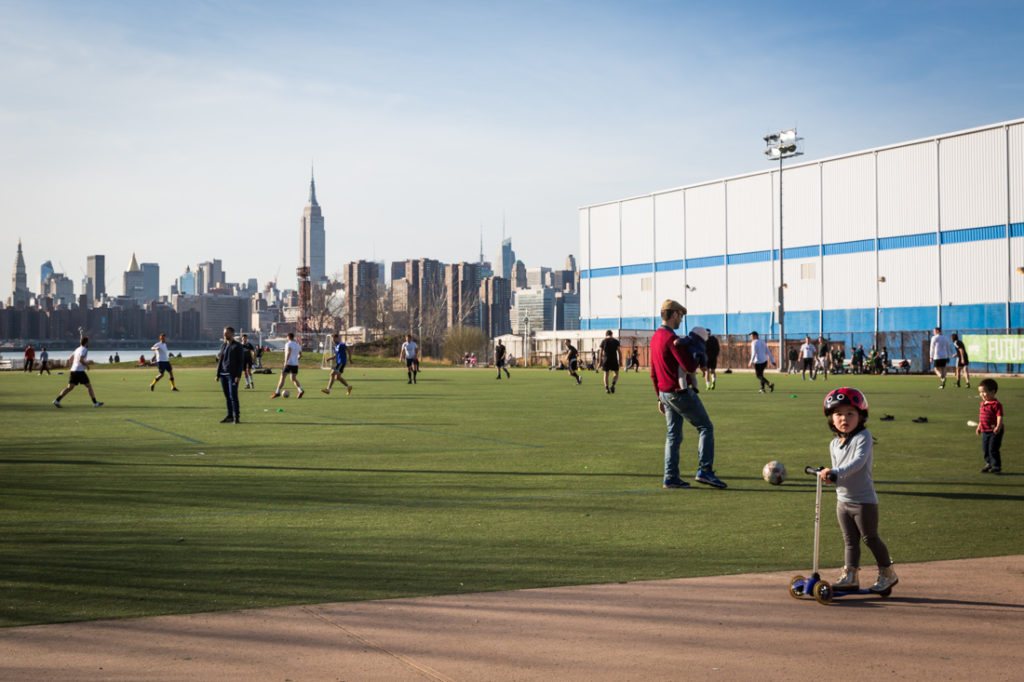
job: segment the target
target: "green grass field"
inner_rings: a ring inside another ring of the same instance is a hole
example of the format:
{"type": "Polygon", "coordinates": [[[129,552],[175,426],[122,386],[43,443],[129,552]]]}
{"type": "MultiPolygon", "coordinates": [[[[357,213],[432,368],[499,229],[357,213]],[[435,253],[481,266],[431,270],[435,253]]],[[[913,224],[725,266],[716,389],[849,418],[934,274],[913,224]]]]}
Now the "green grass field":
{"type": "MultiPolygon", "coordinates": [[[[778,570],[808,571],[811,563],[814,486],[802,467],[827,462],[830,436],[819,407],[827,388],[849,383],[863,389],[871,402],[876,484],[881,498],[881,533],[898,562],[1014,554],[1024,551],[1024,468],[1019,461],[1024,435],[1024,379],[999,379],[1008,423],[1002,476],[981,475],[980,440],[964,422],[978,417],[976,389],[938,389],[933,377],[852,377],[813,383],[776,375],[775,394],[758,395],[752,374],[720,375],[717,391],[701,393],[716,427],[717,471],[730,489],[662,490],[664,423],[646,374],[624,374],[615,395],[606,395],[592,372],[578,388],[565,373],[515,370],[511,381],[496,381],[490,370],[427,369],[416,386],[407,385],[404,370],[348,367],[355,393],[323,395],[327,372],[304,369],[305,399],[268,399],[277,376],[257,376],[257,391],[241,390],[242,425],[220,424],[225,402],[211,368],[178,369],[178,394],[164,380],[150,393],[151,369],[110,369],[91,372],[102,407],[94,410],[81,386],[65,398],[60,411],[50,404],[68,376],[0,374],[2,449],[0,457],[0,626],[284,605],[778,570]],[[791,477],[782,487],[769,486],[759,478],[762,465],[773,458],[786,463],[791,477]],[[888,412],[897,420],[878,422],[888,412]]],[[[842,551],[832,492],[825,497],[822,565],[841,565],[842,551]]],[[[696,432],[686,426],[683,463],[691,477],[696,465],[696,432]]]]}

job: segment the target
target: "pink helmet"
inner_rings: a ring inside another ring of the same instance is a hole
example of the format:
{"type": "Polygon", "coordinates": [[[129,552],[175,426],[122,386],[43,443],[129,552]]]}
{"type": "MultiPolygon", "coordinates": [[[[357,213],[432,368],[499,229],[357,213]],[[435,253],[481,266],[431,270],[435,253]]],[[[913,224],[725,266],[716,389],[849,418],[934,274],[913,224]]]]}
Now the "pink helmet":
{"type": "Polygon", "coordinates": [[[861,391],[854,388],[846,387],[842,387],[833,390],[825,396],[823,407],[825,416],[829,416],[837,408],[843,405],[850,405],[863,412],[864,416],[868,417],[868,401],[861,391]]]}

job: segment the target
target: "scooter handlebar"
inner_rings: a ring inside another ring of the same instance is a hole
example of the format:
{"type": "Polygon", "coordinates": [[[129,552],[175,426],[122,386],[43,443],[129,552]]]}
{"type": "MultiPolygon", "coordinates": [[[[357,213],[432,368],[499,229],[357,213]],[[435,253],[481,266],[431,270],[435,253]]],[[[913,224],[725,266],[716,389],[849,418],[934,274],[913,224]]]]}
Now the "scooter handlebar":
{"type": "MultiPolygon", "coordinates": [[[[815,476],[826,467],[815,467],[807,466],[804,470],[806,474],[815,476]]],[[[830,471],[827,478],[831,482],[836,482],[837,476],[834,472],[830,471]]]]}

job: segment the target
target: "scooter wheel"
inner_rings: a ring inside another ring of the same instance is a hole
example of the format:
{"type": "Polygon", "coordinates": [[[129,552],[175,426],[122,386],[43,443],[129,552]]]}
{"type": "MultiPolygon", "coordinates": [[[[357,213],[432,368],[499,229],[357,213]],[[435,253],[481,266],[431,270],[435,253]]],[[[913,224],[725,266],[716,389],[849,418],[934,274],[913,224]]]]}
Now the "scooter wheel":
{"type": "Polygon", "coordinates": [[[790,595],[794,598],[799,599],[804,595],[804,588],[803,583],[805,580],[804,576],[799,575],[794,577],[791,581],[789,588],[790,595]]]}
{"type": "Polygon", "coordinates": [[[833,596],[833,591],[831,585],[826,581],[820,581],[813,586],[813,595],[816,601],[823,605],[827,605],[831,603],[833,596]]]}

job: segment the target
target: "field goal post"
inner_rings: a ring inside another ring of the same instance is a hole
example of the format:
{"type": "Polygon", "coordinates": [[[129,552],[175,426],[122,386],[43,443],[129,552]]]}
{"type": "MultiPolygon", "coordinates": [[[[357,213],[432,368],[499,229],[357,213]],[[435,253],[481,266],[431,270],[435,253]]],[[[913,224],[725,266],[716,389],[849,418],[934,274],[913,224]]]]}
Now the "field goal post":
{"type": "Polygon", "coordinates": [[[331,369],[333,366],[333,343],[332,333],[326,333],[320,341],[322,348],[321,362],[320,369],[331,369]]]}

